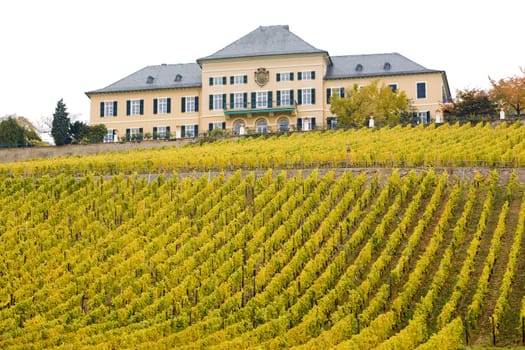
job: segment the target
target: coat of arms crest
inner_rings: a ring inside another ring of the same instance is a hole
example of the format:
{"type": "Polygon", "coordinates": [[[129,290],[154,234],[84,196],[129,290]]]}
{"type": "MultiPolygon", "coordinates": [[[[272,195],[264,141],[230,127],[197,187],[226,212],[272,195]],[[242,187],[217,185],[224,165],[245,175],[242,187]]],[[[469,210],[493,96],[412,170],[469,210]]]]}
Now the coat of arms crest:
{"type": "Polygon", "coordinates": [[[255,81],[260,87],[261,87],[267,84],[269,80],[269,71],[264,68],[258,68],[256,72],[254,73],[255,81]]]}

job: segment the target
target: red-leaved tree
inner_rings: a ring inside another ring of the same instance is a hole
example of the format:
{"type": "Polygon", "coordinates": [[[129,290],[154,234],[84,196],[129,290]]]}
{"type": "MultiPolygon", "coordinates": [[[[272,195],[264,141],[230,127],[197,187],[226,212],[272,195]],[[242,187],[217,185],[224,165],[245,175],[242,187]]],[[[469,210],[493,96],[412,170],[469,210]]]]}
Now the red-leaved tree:
{"type": "Polygon", "coordinates": [[[525,69],[520,68],[522,74],[521,76],[515,75],[511,77],[499,79],[497,82],[489,77],[492,88],[490,94],[492,101],[499,103],[501,102],[515,111],[517,117],[520,117],[522,107],[525,106],[525,69]]]}

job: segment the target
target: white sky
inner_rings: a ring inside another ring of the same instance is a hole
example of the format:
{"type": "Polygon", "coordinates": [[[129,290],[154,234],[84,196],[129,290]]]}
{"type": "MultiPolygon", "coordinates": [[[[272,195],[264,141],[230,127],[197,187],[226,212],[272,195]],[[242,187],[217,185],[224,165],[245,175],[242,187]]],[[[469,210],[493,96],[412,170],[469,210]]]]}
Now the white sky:
{"type": "Polygon", "coordinates": [[[53,114],[57,101],[62,97],[71,114],[81,114],[81,120],[89,120],[89,99],[83,92],[104,87],[146,66],[164,63],[188,63],[213,53],[262,25],[288,24],[291,31],[312,45],[333,55],[397,52],[428,68],[446,71],[451,90],[489,87],[488,76],[497,79],[519,74],[519,67],[525,67],[525,45],[523,19],[525,15],[525,2],[521,0],[478,1],[470,0],[431,0],[301,1],[269,0],[253,2],[248,0],[175,1],[163,0],[124,1],[104,0],[2,0],[0,5],[0,116],[15,114],[37,120],[53,114]]]}

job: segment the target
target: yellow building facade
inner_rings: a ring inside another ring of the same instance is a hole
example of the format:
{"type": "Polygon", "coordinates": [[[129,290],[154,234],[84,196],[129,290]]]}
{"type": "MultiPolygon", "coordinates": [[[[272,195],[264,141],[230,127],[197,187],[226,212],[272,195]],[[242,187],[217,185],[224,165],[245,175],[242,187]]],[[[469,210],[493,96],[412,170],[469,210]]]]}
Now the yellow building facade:
{"type": "Polygon", "coordinates": [[[91,99],[90,124],[105,124],[108,129],[107,142],[139,138],[146,136],[156,139],[195,137],[217,128],[236,134],[260,133],[282,131],[306,131],[317,129],[333,128],[337,126],[337,117],[330,113],[330,96],[334,94],[344,95],[346,89],[355,84],[363,86],[376,79],[396,90],[405,91],[417,113],[417,120],[423,123],[442,122],[440,109],[441,103],[450,100],[450,92],[445,71],[427,69],[397,53],[363,55],[331,56],[326,51],[315,48],[291,32],[287,26],[260,27],[210,56],[199,58],[196,63],[182,64],[164,64],[146,67],[104,88],[85,93],[91,99]]]}

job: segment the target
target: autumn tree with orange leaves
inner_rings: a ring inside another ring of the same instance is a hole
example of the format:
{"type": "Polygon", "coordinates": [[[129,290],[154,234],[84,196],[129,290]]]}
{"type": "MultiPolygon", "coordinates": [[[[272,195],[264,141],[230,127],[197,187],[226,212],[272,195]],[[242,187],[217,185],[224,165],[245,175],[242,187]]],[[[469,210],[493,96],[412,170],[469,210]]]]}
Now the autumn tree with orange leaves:
{"type": "Polygon", "coordinates": [[[525,68],[520,68],[522,76],[515,75],[511,77],[499,79],[497,82],[489,77],[490,82],[492,86],[492,90],[489,92],[492,101],[502,104],[502,108],[509,107],[515,112],[517,117],[521,117],[521,110],[523,106],[525,106],[525,68]]]}

